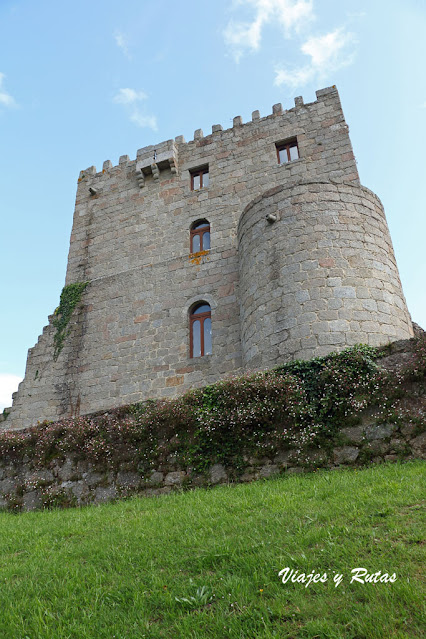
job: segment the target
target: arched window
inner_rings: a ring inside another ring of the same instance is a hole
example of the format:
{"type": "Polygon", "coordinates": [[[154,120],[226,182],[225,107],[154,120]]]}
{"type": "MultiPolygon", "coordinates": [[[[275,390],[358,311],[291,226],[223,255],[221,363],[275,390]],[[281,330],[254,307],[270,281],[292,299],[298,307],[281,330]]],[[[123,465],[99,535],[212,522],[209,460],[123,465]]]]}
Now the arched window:
{"type": "Polygon", "coordinates": [[[209,250],[210,248],[210,223],[206,220],[203,220],[196,222],[192,225],[190,233],[190,252],[193,253],[209,250]]]}
{"type": "Polygon", "coordinates": [[[211,313],[211,306],[203,301],[193,308],[190,314],[190,358],[201,357],[212,353],[212,336],[211,313]]]}

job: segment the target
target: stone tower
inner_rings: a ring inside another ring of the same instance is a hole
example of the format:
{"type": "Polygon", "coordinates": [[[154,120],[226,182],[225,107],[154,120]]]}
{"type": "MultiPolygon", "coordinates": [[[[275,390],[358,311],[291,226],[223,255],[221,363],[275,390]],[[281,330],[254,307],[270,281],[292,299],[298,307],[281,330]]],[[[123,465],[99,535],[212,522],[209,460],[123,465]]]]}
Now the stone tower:
{"type": "Polygon", "coordinates": [[[99,173],[94,166],[80,173],[65,283],[89,282],[72,316],[64,347],[55,362],[53,315],[34,348],[29,350],[26,373],[3,427],[24,427],[41,420],[88,413],[146,399],[173,396],[191,387],[212,383],[227,374],[268,367],[293,359],[318,356],[358,343],[378,345],[414,335],[401,286],[383,207],[377,196],[361,185],[336,87],[317,91],[317,101],[307,104],[297,97],[294,108],[285,111],[278,103],[271,114],[261,119],[257,110],[246,124],[238,115],[229,130],[215,124],[209,136],[198,130],[188,144],[182,137],[138,150],[136,160],[121,156],[118,167],[107,161],[99,173]]]}

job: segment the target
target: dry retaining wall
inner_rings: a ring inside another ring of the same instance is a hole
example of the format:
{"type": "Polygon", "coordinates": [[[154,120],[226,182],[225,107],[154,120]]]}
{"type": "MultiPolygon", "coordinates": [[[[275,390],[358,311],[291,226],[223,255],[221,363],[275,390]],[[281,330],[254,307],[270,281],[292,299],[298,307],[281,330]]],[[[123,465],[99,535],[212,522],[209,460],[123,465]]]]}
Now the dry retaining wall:
{"type": "Polygon", "coordinates": [[[338,441],[330,453],[312,448],[299,457],[294,450],[281,450],[271,458],[267,457],[246,458],[246,467],[237,478],[221,464],[214,464],[205,475],[194,475],[190,468],[177,468],[173,463],[154,469],[146,477],[134,470],[105,471],[87,461],[75,460],[69,456],[60,462],[56,461],[46,468],[36,468],[28,459],[18,463],[0,462],[0,508],[14,511],[39,509],[49,507],[79,506],[106,502],[138,493],[145,496],[154,496],[169,493],[173,490],[191,487],[213,485],[230,481],[247,482],[257,479],[272,477],[284,473],[299,473],[321,467],[334,468],[341,466],[356,466],[387,461],[424,459],[426,455],[426,433],[417,433],[415,425],[407,424],[401,428],[390,424],[375,425],[370,415],[365,415],[362,425],[343,428],[339,434],[338,441]]]}

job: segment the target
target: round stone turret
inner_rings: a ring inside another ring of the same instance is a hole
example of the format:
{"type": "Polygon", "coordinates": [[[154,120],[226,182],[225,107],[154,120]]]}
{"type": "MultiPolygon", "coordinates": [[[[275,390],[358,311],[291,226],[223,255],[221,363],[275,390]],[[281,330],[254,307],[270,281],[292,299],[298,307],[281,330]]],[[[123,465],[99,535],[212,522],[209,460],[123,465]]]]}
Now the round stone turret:
{"type": "Polygon", "coordinates": [[[413,337],[413,331],[399,277],[390,236],[381,202],[369,189],[352,184],[317,181],[301,183],[295,186],[276,186],[255,199],[245,209],[238,225],[239,291],[243,361],[246,367],[256,368],[273,366],[285,360],[311,358],[359,343],[381,345],[393,340],[413,337]]]}

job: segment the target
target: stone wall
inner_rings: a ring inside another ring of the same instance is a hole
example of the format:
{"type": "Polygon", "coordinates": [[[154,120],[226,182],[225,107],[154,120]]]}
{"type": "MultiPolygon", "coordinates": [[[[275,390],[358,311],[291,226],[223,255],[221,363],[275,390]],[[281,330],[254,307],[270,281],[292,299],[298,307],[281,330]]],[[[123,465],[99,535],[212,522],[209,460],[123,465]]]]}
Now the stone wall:
{"type": "MultiPolygon", "coordinates": [[[[239,267],[237,227],[242,212],[262,194],[273,189],[290,189],[300,183],[299,193],[304,193],[303,221],[307,223],[307,207],[316,208],[315,194],[307,184],[328,181],[346,183],[348,191],[340,190],[342,205],[336,213],[336,202],[329,197],[327,210],[321,209],[315,233],[325,235],[323,240],[305,237],[305,248],[292,256],[305,265],[322,260],[321,277],[338,283],[342,269],[350,268],[340,288],[360,287],[364,269],[350,262],[357,259],[353,251],[368,252],[375,241],[379,252],[389,250],[387,261],[382,254],[374,271],[369,264],[364,270],[366,278],[389,276],[394,303],[389,330],[377,329],[377,321],[383,328],[387,311],[379,309],[371,332],[385,338],[412,336],[411,325],[400,290],[396,292],[394,259],[388,232],[381,219],[382,211],[372,195],[359,192],[371,221],[364,224],[364,216],[350,199],[350,189],[359,186],[359,177],[337,90],[334,86],[317,92],[317,101],[307,104],[297,97],[294,108],[285,111],[276,104],[271,115],[261,118],[256,110],[251,122],[243,124],[240,117],[234,118],[233,128],[225,130],[214,124],[210,136],[196,130],[193,141],[186,143],[182,137],[138,150],[136,161],[122,155],[118,167],[107,161],[99,173],[94,166],[80,173],[65,283],[89,282],[70,324],[70,332],[58,360],[54,361],[52,316],[37,344],[29,350],[26,372],[4,426],[19,429],[40,421],[87,413],[150,398],[170,397],[193,387],[212,383],[230,372],[239,373],[247,362],[254,366],[251,353],[262,342],[265,332],[254,313],[250,320],[248,299],[239,300],[239,267]],[[209,303],[212,309],[213,355],[190,359],[188,311],[197,300],[209,303]],[[211,250],[190,255],[189,232],[192,223],[206,218],[211,224],[211,250]],[[300,159],[278,165],[276,144],[297,136],[300,159]],[[190,170],[207,165],[209,169],[210,185],[198,191],[191,191],[190,170]],[[334,222],[334,215],[338,215],[339,238],[328,245],[326,224],[334,222]],[[241,342],[240,305],[243,309],[244,338],[244,363],[241,342]],[[379,218],[383,237],[374,232],[379,218]],[[351,285],[352,269],[356,270],[357,281],[351,285]],[[391,264],[388,271],[381,271],[383,264],[391,264]],[[362,219],[362,230],[353,228],[362,219]]],[[[349,328],[358,334],[370,334],[367,324],[375,308],[367,308],[358,294],[358,306],[350,308],[368,315],[368,319],[338,315],[351,306],[347,299],[341,309],[331,308],[329,300],[315,310],[328,313],[326,318],[307,310],[311,301],[299,299],[302,322],[297,336],[275,333],[274,339],[289,340],[288,348],[268,338],[267,347],[272,349],[270,359],[310,356],[317,329],[325,322],[328,334],[332,322],[340,322],[332,332],[339,336],[349,333],[348,321],[366,320],[364,327],[349,328]]],[[[265,265],[256,263],[243,268],[252,283],[261,292],[265,286],[265,265]]],[[[287,301],[284,288],[271,291],[269,318],[277,311],[278,294],[284,319],[287,301]]],[[[282,251],[279,245],[268,237],[257,258],[282,251]]],[[[294,214],[278,223],[282,226],[290,219],[294,221],[293,238],[299,233],[297,214],[301,205],[294,203],[294,214]]],[[[345,344],[325,337],[318,347],[320,353],[345,344]]],[[[385,296],[385,285],[378,284],[380,295],[372,294],[371,303],[392,304],[385,296]]],[[[327,285],[311,283],[310,292],[332,291],[327,285]]],[[[290,259],[285,257],[279,277],[284,282],[290,259]]],[[[288,294],[306,295],[300,279],[299,289],[288,294]]],[[[281,265],[277,259],[271,278],[281,265]]]]}
{"type": "Polygon", "coordinates": [[[99,465],[95,466],[86,460],[80,461],[67,457],[60,462],[52,462],[48,468],[39,468],[24,460],[19,463],[0,462],[0,508],[14,511],[56,507],[78,506],[100,503],[136,494],[144,496],[155,496],[168,493],[177,489],[214,485],[230,481],[245,482],[275,476],[284,473],[298,473],[319,468],[335,468],[341,466],[354,466],[400,460],[421,459],[426,458],[426,433],[418,434],[414,425],[408,424],[400,428],[390,424],[376,425],[370,413],[364,416],[362,425],[342,429],[330,453],[317,449],[308,450],[300,456],[294,450],[282,450],[270,458],[262,456],[245,458],[246,466],[236,477],[234,469],[226,469],[222,464],[214,464],[205,475],[194,474],[190,468],[179,468],[172,463],[153,469],[146,476],[133,468],[124,468],[115,472],[103,470],[99,465]]]}

